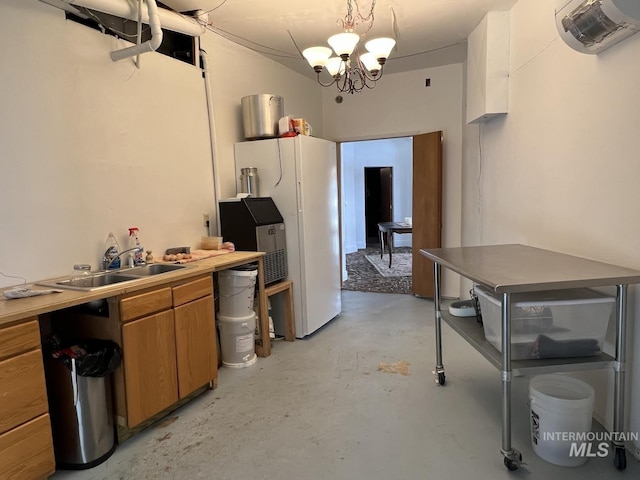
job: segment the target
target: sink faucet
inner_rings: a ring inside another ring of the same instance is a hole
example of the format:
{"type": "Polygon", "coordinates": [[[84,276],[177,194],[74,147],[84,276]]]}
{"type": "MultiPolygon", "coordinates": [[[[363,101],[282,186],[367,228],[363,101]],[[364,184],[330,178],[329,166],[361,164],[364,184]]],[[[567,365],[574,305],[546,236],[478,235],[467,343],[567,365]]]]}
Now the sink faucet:
{"type": "MultiPolygon", "coordinates": [[[[128,252],[131,252],[138,249],[140,247],[134,247],[124,250],[120,252],[114,257],[109,260],[108,253],[111,247],[105,251],[103,256],[102,265],[102,269],[106,271],[110,269],[108,268],[113,264],[115,260],[119,258],[124,254],[128,252]]],[[[129,267],[133,267],[133,259],[131,259],[129,267]]]]}

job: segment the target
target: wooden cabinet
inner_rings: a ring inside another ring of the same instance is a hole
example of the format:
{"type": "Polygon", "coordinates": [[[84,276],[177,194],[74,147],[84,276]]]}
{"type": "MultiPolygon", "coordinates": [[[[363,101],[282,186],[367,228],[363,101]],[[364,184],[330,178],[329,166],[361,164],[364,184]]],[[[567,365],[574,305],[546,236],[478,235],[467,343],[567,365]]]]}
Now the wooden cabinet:
{"type": "Polygon", "coordinates": [[[214,306],[212,294],[202,298],[180,306],[175,307],[175,340],[177,363],[179,397],[184,398],[197,389],[217,378],[217,352],[215,328],[213,317],[214,306]]]}
{"type": "Polygon", "coordinates": [[[25,323],[0,330],[0,478],[38,479],[53,474],[55,467],[51,429],[49,419],[46,388],[40,343],[38,320],[34,318],[25,323]]]}
{"type": "Polygon", "coordinates": [[[122,327],[122,339],[124,355],[124,371],[128,425],[135,426],[178,401],[174,318],[172,309],[126,323],[122,327]]]}
{"type": "Polygon", "coordinates": [[[209,383],[215,383],[217,376],[217,345],[214,320],[213,287],[212,275],[207,275],[188,282],[119,298],[118,302],[119,322],[121,326],[121,342],[123,350],[123,365],[120,375],[116,375],[116,411],[129,429],[137,426],[209,383]]]}
{"type": "Polygon", "coordinates": [[[484,123],[499,115],[508,113],[509,83],[510,11],[491,11],[484,17],[469,35],[467,41],[467,92],[466,119],[467,123],[484,123]]]}

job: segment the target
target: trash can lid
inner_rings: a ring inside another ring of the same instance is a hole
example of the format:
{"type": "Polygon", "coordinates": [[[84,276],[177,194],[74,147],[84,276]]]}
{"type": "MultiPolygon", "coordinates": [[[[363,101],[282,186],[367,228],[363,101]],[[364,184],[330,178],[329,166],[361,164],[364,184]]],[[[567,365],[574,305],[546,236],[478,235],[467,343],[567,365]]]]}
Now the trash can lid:
{"type": "Polygon", "coordinates": [[[258,266],[255,264],[244,264],[246,265],[242,265],[235,267],[233,267],[229,270],[244,271],[254,271],[258,269],[258,266]]]}

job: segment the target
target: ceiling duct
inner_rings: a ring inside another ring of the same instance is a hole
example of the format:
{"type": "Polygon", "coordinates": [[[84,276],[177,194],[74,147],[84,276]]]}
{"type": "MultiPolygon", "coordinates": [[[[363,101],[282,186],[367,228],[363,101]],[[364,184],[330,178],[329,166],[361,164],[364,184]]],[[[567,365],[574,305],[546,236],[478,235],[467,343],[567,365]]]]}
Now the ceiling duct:
{"type": "Polygon", "coordinates": [[[555,13],[557,27],[561,37],[570,47],[582,53],[597,54],[616,44],[640,30],[640,0],[565,0],[555,13]]]}
{"type": "MultiPolygon", "coordinates": [[[[40,0],[42,1],[75,14],[82,14],[80,10],[75,7],[82,7],[135,21],[138,21],[138,0],[40,0]]],[[[164,29],[170,30],[194,37],[204,34],[206,27],[206,21],[186,16],[165,8],[157,7],[157,13],[160,23],[164,29]]],[[[148,8],[144,7],[142,14],[142,22],[149,24],[148,8]]]]}

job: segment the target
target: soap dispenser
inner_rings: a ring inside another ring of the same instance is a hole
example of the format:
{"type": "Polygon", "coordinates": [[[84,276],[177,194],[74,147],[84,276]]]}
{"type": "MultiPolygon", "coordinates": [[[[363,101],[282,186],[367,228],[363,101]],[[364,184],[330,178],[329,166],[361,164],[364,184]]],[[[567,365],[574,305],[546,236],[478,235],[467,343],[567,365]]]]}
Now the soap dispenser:
{"type": "Polygon", "coordinates": [[[105,247],[103,259],[102,261],[103,269],[118,269],[121,265],[121,261],[119,256],[119,245],[115,236],[111,231],[109,234],[105,242],[105,247]]]}

